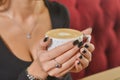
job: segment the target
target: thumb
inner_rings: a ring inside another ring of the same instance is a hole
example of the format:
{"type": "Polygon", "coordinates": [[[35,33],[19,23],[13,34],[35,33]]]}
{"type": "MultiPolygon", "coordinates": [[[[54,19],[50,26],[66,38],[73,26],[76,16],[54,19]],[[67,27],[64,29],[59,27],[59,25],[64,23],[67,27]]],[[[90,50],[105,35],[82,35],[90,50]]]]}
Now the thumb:
{"type": "Polygon", "coordinates": [[[51,43],[51,39],[48,37],[46,37],[42,39],[41,38],[40,43],[39,50],[47,50],[48,47],[51,43]]]}
{"type": "Polygon", "coordinates": [[[90,28],[92,27],[88,28],[82,31],[83,35],[83,41],[86,42],[86,41],[89,42],[91,41],[91,38],[92,28],[90,28]]]}
{"type": "Polygon", "coordinates": [[[88,28],[82,31],[82,33],[86,35],[90,35],[92,32],[92,28],[90,28],[92,27],[88,28]]]}
{"type": "Polygon", "coordinates": [[[32,52],[33,59],[36,60],[37,59],[37,55],[38,57],[40,52],[40,54],[45,52],[47,49],[47,48],[51,42],[51,39],[47,38],[49,37],[44,37],[46,38],[41,39],[39,44],[37,44],[37,45],[33,51],[32,52]],[[34,54],[35,53],[37,54],[34,54]]]}

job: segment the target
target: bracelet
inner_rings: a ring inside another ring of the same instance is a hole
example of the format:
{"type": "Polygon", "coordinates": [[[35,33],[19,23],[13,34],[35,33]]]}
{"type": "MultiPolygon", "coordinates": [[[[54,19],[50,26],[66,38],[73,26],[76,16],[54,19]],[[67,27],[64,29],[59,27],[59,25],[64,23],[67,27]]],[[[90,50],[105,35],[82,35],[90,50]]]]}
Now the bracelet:
{"type": "Polygon", "coordinates": [[[47,79],[43,79],[39,77],[36,77],[28,73],[27,69],[25,72],[26,72],[26,75],[29,80],[45,80],[47,79]]]}

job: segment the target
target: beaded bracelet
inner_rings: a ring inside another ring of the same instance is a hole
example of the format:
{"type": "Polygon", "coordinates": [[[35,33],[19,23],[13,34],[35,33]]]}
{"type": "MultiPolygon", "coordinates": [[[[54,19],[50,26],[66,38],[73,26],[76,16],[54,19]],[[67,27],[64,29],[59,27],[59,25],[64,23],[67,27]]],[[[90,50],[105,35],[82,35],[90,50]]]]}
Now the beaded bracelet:
{"type": "Polygon", "coordinates": [[[26,71],[26,75],[29,80],[46,80],[41,78],[40,77],[36,77],[28,73],[27,69],[26,71]]]}

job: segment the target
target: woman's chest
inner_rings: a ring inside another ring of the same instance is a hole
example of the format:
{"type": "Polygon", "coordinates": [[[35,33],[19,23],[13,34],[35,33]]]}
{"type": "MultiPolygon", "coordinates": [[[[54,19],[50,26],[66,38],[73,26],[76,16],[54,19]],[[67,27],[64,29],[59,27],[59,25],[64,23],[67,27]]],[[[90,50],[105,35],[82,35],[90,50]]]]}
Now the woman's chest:
{"type": "Polygon", "coordinates": [[[28,31],[25,32],[24,30],[20,29],[20,28],[19,26],[15,26],[10,24],[6,25],[0,29],[0,34],[5,44],[10,51],[18,58],[25,61],[30,61],[32,60],[31,53],[35,53],[37,49],[40,39],[44,37],[44,35],[47,31],[51,29],[51,26],[46,26],[46,25],[50,25],[48,21],[45,25],[43,24],[42,23],[36,26],[36,27],[30,34],[31,38],[29,39],[28,40],[27,35],[29,32],[30,31],[26,32],[28,31]]]}

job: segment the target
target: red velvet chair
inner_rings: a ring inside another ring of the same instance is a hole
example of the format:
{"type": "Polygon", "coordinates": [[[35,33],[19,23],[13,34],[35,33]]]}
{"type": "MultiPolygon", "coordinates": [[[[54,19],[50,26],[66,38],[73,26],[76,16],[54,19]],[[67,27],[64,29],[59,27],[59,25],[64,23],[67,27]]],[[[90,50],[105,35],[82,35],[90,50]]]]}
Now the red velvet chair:
{"type": "Polygon", "coordinates": [[[88,67],[89,68],[87,68],[79,73],[74,73],[72,74],[73,78],[73,80],[77,80],[78,78],[82,78],[86,76],[100,72],[117,66],[120,66],[120,0],[53,0],[62,4],[67,7],[67,8],[70,13],[70,23],[71,21],[70,27],[74,29],[81,30],[82,30],[88,27],[93,27],[92,40],[92,41],[95,45],[96,48],[93,54],[93,58],[92,61],[88,67]]]}

